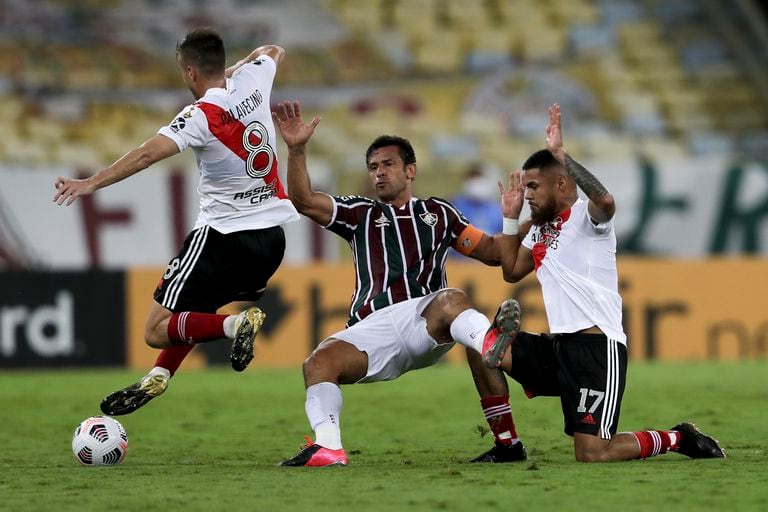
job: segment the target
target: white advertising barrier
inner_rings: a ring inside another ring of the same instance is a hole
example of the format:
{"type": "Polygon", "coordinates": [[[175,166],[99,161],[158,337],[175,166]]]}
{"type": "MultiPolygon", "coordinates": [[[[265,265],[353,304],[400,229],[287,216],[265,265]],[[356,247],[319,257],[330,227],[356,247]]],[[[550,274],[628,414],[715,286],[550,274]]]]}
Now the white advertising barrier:
{"type": "MultiPolygon", "coordinates": [[[[60,206],[52,201],[56,176],[75,176],[73,169],[32,170],[0,167],[0,269],[10,259],[19,260],[20,265],[53,269],[80,269],[96,267],[108,269],[165,265],[178,251],[198,215],[197,174],[195,170],[183,171],[157,167],[143,172],[79,200],[69,206],[60,206]]],[[[285,226],[288,244],[285,262],[301,263],[315,259],[334,259],[339,253],[335,235],[326,232],[306,219],[285,226]]]]}
{"type": "MultiPolygon", "coordinates": [[[[13,260],[52,269],[115,268],[165,265],[176,253],[197,215],[196,170],[173,172],[163,168],[150,169],[66,207],[52,203],[54,181],[58,175],[72,176],[76,172],[70,169],[34,170],[0,167],[0,264],[13,260]]],[[[584,162],[616,197],[618,207],[616,223],[620,252],[684,258],[718,255],[768,255],[768,165],[752,163],[742,164],[708,158],[646,163],[629,160],[584,162]]],[[[285,262],[300,263],[318,259],[334,260],[340,256],[339,243],[335,236],[303,219],[286,227],[288,243],[285,262]]],[[[417,189],[417,193],[427,197],[430,192],[417,189]]]]}

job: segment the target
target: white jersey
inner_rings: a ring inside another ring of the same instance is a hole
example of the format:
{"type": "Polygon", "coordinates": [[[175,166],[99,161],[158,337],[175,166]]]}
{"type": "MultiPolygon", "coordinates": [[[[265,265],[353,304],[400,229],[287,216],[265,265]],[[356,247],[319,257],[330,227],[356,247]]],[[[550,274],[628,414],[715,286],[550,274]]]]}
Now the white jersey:
{"type": "Polygon", "coordinates": [[[190,146],[194,150],[200,172],[198,191],[200,198],[200,210],[194,229],[208,225],[222,233],[271,227],[298,220],[298,213],[287,196],[278,175],[277,153],[275,149],[276,135],[270,111],[270,95],[277,65],[271,57],[264,55],[241,66],[226,82],[225,88],[210,88],[201,99],[183,109],[168,126],[162,128],[157,132],[172,139],[182,152],[190,146]]]}
{"type": "Polygon", "coordinates": [[[537,277],[541,285],[549,325],[551,333],[572,333],[594,326],[599,327],[608,338],[627,344],[622,324],[622,301],[618,291],[618,277],[616,263],[616,239],[613,220],[595,225],[588,215],[587,202],[579,199],[569,209],[561,213],[551,222],[541,225],[533,225],[521,244],[531,250],[537,277]]]}

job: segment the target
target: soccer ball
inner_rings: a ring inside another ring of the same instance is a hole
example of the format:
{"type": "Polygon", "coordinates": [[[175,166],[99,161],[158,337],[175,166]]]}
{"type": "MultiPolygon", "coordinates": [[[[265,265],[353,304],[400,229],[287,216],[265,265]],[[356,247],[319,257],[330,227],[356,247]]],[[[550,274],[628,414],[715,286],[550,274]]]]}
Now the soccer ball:
{"type": "Polygon", "coordinates": [[[128,447],[128,439],[126,431],[119,422],[109,416],[93,416],[80,423],[73,434],[72,443],[72,450],[76,460],[83,465],[93,466],[100,465],[116,465],[121,463],[125,457],[128,447]]]}

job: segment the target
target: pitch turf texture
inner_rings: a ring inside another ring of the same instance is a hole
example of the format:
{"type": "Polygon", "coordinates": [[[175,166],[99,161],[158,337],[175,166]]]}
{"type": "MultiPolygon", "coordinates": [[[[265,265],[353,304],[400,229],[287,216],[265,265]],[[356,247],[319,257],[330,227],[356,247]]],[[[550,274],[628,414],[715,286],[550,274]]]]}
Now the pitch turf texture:
{"type": "Polygon", "coordinates": [[[522,463],[489,465],[464,462],[490,447],[490,438],[479,436],[485,425],[468,371],[462,367],[440,366],[408,374],[397,381],[344,387],[343,437],[351,462],[347,468],[280,468],[275,465],[296,452],[304,435],[310,433],[304,413],[304,394],[299,370],[248,371],[241,375],[225,368],[181,373],[171,382],[168,392],[132,415],[119,418],[129,432],[129,454],[121,467],[83,468],[74,461],[70,449],[71,433],[82,419],[99,413],[98,402],[105,393],[134,381],[139,374],[123,371],[4,372],[0,377],[1,426],[0,495],[3,510],[265,510],[383,510],[493,510],[620,511],[643,510],[768,510],[768,412],[768,362],[737,363],[631,364],[619,430],[667,427],[688,418],[719,439],[729,454],[726,460],[690,460],[675,453],[643,461],[590,465],[574,462],[569,438],[562,434],[559,402],[550,398],[527,400],[512,382],[512,406],[530,459],[522,463]]]}

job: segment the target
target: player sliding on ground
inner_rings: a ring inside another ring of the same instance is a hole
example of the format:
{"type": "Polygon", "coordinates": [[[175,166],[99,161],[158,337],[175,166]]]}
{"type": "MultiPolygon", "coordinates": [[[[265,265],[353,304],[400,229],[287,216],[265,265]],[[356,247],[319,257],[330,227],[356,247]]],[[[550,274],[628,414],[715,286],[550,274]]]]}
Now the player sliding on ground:
{"type": "Polygon", "coordinates": [[[571,158],[562,145],[560,106],[554,105],[550,107],[545,149],[532,154],[523,165],[523,172],[511,173],[507,190],[500,184],[505,235],[502,241],[502,268],[505,281],[516,282],[534,270],[541,285],[551,335],[519,332],[521,311],[517,301],[509,300],[502,303],[486,342],[485,362],[490,367],[499,367],[520,383],[528,396],[560,396],[566,433],[573,438],[576,460],[586,462],[615,461],[650,457],[674,451],[692,458],[724,458],[725,453],[714,439],[701,433],[692,423],[684,422],[669,429],[616,433],[627,370],[626,336],[622,326],[622,302],[618,290],[614,220],[615,200],[596,177],[571,158]],[[531,218],[520,231],[527,234],[521,243],[518,233],[518,220],[524,199],[531,208],[531,218]],[[577,186],[587,195],[587,202],[578,197],[577,186]]]}
{"type": "Polygon", "coordinates": [[[356,273],[356,283],[347,327],[325,339],[303,364],[306,389],[306,413],[317,438],[295,456],[283,462],[283,466],[314,466],[347,465],[348,459],[341,442],[340,419],[342,400],[340,385],[392,380],[406,372],[434,364],[457,342],[467,347],[470,364],[484,411],[496,440],[495,448],[473,460],[477,462],[508,462],[526,459],[525,451],[516,433],[509,405],[506,380],[499,370],[485,368],[480,357],[490,321],[471,306],[469,299],[463,291],[446,287],[445,260],[451,247],[486,264],[498,266],[499,250],[496,239],[477,230],[447,201],[433,197],[424,200],[413,197],[412,186],[417,170],[414,150],[408,140],[395,136],[381,136],[372,143],[366,152],[365,163],[377,200],[356,196],[332,196],[312,190],[306,163],[306,145],[320,120],[316,118],[308,125],[302,121],[298,102],[279,103],[274,113],[275,123],[288,147],[288,192],[298,211],[348,241],[352,249],[356,273]]]}
{"type": "Polygon", "coordinates": [[[283,48],[271,45],[259,47],[244,59],[225,69],[225,49],[221,36],[209,29],[197,29],[187,34],[177,48],[177,60],[183,79],[197,101],[182,110],[169,126],[160,129],[158,134],[105,169],[84,180],[57,178],[54,202],[72,204],[77,198],[117,182],[190,147],[194,150],[200,169],[200,213],[178,256],[171,260],[154,294],[154,301],[145,326],[145,341],[150,347],[163,349],[151,371],[137,383],[109,395],[100,403],[104,414],[119,415],[131,413],[165,391],[168,381],[195,344],[225,338],[232,339],[231,365],[237,371],[243,371],[252,359],[254,338],[266,316],[258,307],[250,307],[238,315],[217,315],[215,310],[228,303],[238,301],[252,302],[261,297],[268,281],[282,262],[286,241],[281,225],[299,219],[298,214],[285,194],[278,176],[274,128],[270,111],[270,94],[277,67],[284,54],[283,48]]]}

